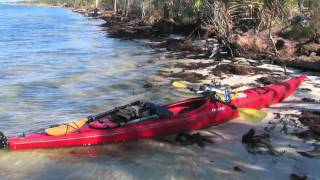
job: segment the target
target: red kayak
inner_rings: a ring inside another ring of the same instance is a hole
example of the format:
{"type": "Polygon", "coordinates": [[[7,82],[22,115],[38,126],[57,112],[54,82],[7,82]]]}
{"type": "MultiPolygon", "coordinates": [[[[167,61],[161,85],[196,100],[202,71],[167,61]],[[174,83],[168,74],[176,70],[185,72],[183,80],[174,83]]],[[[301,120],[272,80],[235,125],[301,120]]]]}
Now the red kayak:
{"type": "MultiPolygon", "coordinates": [[[[120,142],[138,139],[139,138],[152,138],[152,137],[200,129],[220,124],[237,117],[239,113],[237,110],[221,102],[213,102],[207,99],[199,97],[164,106],[162,107],[171,112],[171,115],[166,117],[156,118],[130,123],[117,127],[100,129],[96,124],[86,124],[77,131],[69,134],[57,136],[51,136],[42,131],[37,133],[25,135],[22,137],[11,137],[7,139],[8,146],[10,150],[17,150],[41,148],[67,147],[74,146],[81,146],[103,144],[120,142]]],[[[296,91],[299,86],[307,76],[301,76],[281,83],[247,90],[240,92],[246,96],[232,100],[231,104],[241,108],[248,108],[261,109],[280,102],[287,97],[296,91]]]]}

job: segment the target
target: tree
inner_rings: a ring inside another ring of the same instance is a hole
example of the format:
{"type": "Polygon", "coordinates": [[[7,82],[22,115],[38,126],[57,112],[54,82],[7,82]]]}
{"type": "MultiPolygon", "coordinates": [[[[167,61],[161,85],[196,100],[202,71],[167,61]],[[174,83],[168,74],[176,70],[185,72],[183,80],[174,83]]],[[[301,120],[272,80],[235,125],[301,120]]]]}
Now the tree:
{"type": "Polygon", "coordinates": [[[141,18],[144,22],[146,18],[145,8],[146,10],[145,5],[145,1],[144,0],[140,0],[141,14],[141,18]]]}
{"type": "Polygon", "coordinates": [[[231,55],[232,56],[233,56],[233,52],[231,46],[231,35],[232,29],[231,24],[232,26],[232,20],[228,11],[228,5],[226,1],[222,0],[205,0],[201,1],[197,1],[195,2],[200,2],[204,4],[200,4],[201,10],[200,9],[201,15],[201,17],[205,23],[211,25],[214,32],[217,37],[218,40],[223,47],[228,49],[231,55]]]}
{"type": "Polygon", "coordinates": [[[171,3],[167,0],[164,0],[163,13],[163,18],[165,19],[169,19],[170,16],[169,11],[169,3],[171,3]]]}
{"type": "Polygon", "coordinates": [[[113,11],[115,15],[117,12],[117,0],[113,0],[113,11]]]}
{"type": "Polygon", "coordinates": [[[275,19],[280,16],[285,14],[283,6],[284,4],[284,0],[264,0],[263,3],[263,7],[265,11],[265,15],[266,13],[269,18],[268,19],[268,23],[269,39],[270,39],[272,43],[274,48],[274,51],[277,55],[277,50],[275,44],[275,43],[272,36],[272,24],[275,19]]]}
{"type": "Polygon", "coordinates": [[[303,12],[304,6],[304,0],[299,0],[299,6],[300,12],[303,12]]]}
{"type": "MultiPolygon", "coordinates": [[[[268,18],[269,24],[268,23],[269,38],[273,45],[274,52],[277,58],[279,59],[279,55],[274,41],[272,35],[272,24],[275,19],[276,18],[280,16],[286,17],[286,14],[284,10],[285,0],[264,0],[264,7],[269,15],[269,20],[268,18]]],[[[282,61],[282,65],[284,69],[284,73],[287,74],[286,67],[286,66],[282,61]]]]}
{"type": "Polygon", "coordinates": [[[131,0],[125,0],[124,6],[124,10],[123,14],[126,18],[127,17],[130,10],[131,0]]]}
{"type": "Polygon", "coordinates": [[[99,9],[101,4],[101,0],[95,0],[95,8],[98,9],[99,9]]]}

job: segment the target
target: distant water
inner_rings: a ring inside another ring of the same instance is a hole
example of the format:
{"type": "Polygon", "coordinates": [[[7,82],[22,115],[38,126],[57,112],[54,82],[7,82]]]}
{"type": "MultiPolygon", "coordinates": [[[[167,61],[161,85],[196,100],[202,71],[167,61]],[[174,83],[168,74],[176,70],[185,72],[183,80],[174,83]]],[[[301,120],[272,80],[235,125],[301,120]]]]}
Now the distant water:
{"type": "Polygon", "coordinates": [[[66,9],[46,7],[0,5],[0,130],[10,135],[26,130],[39,128],[59,122],[63,122],[88,115],[88,113],[99,112],[109,108],[110,104],[123,100],[126,104],[126,96],[132,94],[134,88],[135,92],[143,91],[142,86],[144,80],[155,72],[156,68],[154,64],[148,62],[157,60],[158,56],[155,52],[141,43],[108,38],[100,25],[105,22],[101,20],[90,19],[66,9]]]}

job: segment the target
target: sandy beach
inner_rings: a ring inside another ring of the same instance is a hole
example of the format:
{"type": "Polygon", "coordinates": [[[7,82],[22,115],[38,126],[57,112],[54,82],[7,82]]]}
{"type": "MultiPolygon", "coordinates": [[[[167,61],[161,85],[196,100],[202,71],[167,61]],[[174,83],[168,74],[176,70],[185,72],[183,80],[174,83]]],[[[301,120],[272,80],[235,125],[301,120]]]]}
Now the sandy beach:
{"type": "MultiPolygon", "coordinates": [[[[261,123],[253,124],[240,119],[236,119],[218,126],[194,132],[190,134],[199,133],[210,138],[214,143],[209,143],[202,149],[195,144],[190,148],[194,149],[198,148],[198,156],[210,157],[214,163],[207,159],[202,159],[210,165],[211,170],[228,179],[294,179],[295,175],[303,179],[318,179],[320,173],[316,170],[320,164],[317,139],[297,136],[298,133],[310,129],[301,123],[301,119],[306,118],[300,113],[304,111],[319,112],[320,94],[320,84],[319,73],[288,68],[285,76],[282,66],[261,63],[260,65],[255,65],[256,61],[249,60],[242,58],[238,58],[234,61],[248,69],[261,68],[260,72],[249,73],[245,75],[227,74],[222,72],[220,77],[212,74],[216,67],[223,64],[230,65],[230,60],[224,60],[218,63],[214,66],[209,66],[205,68],[197,69],[189,68],[201,63],[209,65],[214,60],[202,59],[203,60],[181,59],[170,60],[160,71],[160,73],[170,80],[181,80],[191,86],[197,87],[200,83],[209,83],[213,80],[229,85],[239,91],[250,88],[267,85],[269,83],[261,80],[265,78],[271,81],[270,83],[281,82],[281,80],[305,74],[309,77],[301,86],[297,92],[279,104],[263,109],[269,115],[261,123]],[[256,132],[256,134],[261,135],[262,142],[252,149],[248,149],[246,144],[241,143],[242,136],[248,132],[252,127],[256,132]],[[177,78],[169,75],[173,73],[181,73],[183,78],[177,78]],[[194,73],[200,74],[206,77],[189,76],[185,75],[194,73]],[[302,152],[310,152],[314,151],[314,157],[306,155],[302,152]],[[195,80],[199,83],[189,83],[195,80]]],[[[176,90],[182,97],[186,96],[187,90],[176,90]]],[[[190,97],[195,95],[189,93],[190,97]]]]}

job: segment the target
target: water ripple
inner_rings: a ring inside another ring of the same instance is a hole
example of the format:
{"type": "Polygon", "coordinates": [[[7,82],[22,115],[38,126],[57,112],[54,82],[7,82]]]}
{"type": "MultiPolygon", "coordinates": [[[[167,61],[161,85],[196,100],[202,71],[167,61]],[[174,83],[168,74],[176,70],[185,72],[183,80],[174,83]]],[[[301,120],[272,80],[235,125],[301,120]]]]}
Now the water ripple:
{"type": "Polygon", "coordinates": [[[86,113],[95,113],[100,110],[99,104],[108,105],[131,94],[133,88],[140,90],[136,83],[141,82],[154,72],[156,67],[151,64],[144,65],[149,61],[157,58],[157,54],[142,43],[129,41],[122,41],[105,37],[105,33],[99,25],[104,21],[86,18],[69,10],[58,8],[23,6],[0,5],[0,100],[0,130],[10,135],[22,131],[37,128],[79,117],[89,115],[86,113]]]}

